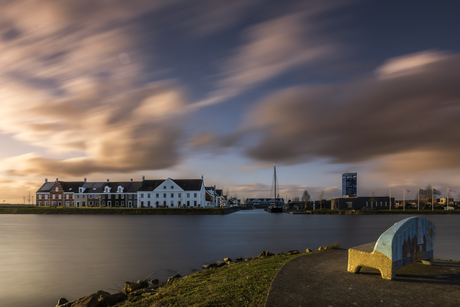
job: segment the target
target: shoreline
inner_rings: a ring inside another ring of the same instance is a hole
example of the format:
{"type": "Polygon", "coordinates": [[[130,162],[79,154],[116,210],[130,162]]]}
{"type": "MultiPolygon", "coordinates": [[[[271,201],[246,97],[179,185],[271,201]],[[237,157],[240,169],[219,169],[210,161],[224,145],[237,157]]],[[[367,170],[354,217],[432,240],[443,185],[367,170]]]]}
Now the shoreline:
{"type": "Polygon", "coordinates": [[[49,207],[0,207],[0,214],[82,214],[105,215],[223,215],[232,213],[241,210],[238,208],[87,208],[61,207],[57,208],[49,207]]]}

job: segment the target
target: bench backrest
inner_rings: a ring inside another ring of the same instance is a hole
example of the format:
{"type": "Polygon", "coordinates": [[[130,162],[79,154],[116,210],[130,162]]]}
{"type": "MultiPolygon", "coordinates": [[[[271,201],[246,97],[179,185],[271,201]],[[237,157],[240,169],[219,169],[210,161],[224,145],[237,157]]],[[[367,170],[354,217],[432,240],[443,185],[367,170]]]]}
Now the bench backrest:
{"type": "Polygon", "coordinates": [[[428,219],[421,217],[410,217],[396,223],[382,234],[377,241],[373,249],[384,254],[393,261],[399,260],[411,256],[418,259],[421,253],[428,251],[433,250],[434,238],[436,234],[435,226],[428,219]]]}

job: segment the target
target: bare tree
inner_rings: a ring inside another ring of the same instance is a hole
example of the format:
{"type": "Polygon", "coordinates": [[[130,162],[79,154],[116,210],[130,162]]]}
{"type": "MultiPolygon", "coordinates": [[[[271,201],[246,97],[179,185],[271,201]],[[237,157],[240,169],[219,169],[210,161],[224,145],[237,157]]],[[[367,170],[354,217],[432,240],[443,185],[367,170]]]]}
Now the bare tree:
{"type": "Polygon", "coordinates": [[[376,200],[375,196],[375,192],[372,192],[372,195],[370,199],[371,205],[371,209],[373,209],[373,204],[376,200]]]}
{"type": "Polygon", "coordinates": [[[324,192],[322,189],[321,192],[319,194],[320,205],[320,209],[322,209],[323,200],[324,196],[324,192]]]}
{"type": "Polygon", "coordinates": [[[307,209],[307,202],[310,201],[310,197],[311,199],[309,192],[306,190],[305,189],[302,196],[302,200],[304,203],[304,209],[307,209]]]}

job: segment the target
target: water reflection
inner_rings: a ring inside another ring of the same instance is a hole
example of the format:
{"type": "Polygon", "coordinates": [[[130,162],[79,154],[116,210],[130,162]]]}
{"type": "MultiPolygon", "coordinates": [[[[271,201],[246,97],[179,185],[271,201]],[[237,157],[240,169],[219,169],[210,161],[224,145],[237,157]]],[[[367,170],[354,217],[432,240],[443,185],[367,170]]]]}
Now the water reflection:
{"type": "MultiPolygon", "coordinates": [[[[384,231],[396,222],[406,217],[401,215],[375,216],[293,215],[267,213],[261,210],[239,212],[223,216],[127,216],[67,215],[63,216],[41,215],[0,215],[0,298],[0,306],[54,306],[58,298],[74,299],[100,289],[113,292],[126,280],[135,280],[149,276],[162,279],[179,271],[183,276],[205,264],[227,257],[252,257],[264,250],[276,253],[293,249],[304,250],[338,242],[345,248],[373,241],[384,231]],[[23,289],[28,289],[25,297],[23,289]]],[[[458,216],[439,216],[425,216],[437,226],[437,236],[435,240],[435,258],[460,260],[460,245],[458,216]]]]}

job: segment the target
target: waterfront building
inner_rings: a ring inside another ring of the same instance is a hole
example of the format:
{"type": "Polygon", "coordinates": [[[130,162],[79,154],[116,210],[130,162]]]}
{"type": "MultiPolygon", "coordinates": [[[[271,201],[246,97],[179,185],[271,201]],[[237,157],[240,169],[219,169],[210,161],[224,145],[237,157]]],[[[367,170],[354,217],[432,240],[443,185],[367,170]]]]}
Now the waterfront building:
{"type": "MultiPolygon", "coordinates": [[[[247,198],[245,203],[247,207],[248,206],[265,207],[276,204],[275,203],[275,199],[273,198],[247,198]]],[[[281,205],[284,206],[285,202],[284,203],[284,198],[276,198],[276,203],[281,205]]]]}
{"type": "MultiPolygon", "coordinates": [[[[59,181],[56,177],[56,182],[49,182],[46,178],[44,184],[36,191],[36,206],[46,206],[91,207],[128,207],[132,208],[149,207],[206,207],[206,194],[203,177],[200,179],[186,179],[146,180],[139,181],[113,182],[109,180],[105,182],[88,182],[85,177],[84,181],[74,182],[59,181]]],[[[221,204],[222,190],[215,190],[217,203],[221,204]]]]}
{"type": "Polygon", "coordinates": [[[342,197],[357,197],[357,173],[345,173],[343,174],[342,175],[342,197]]]}
{"type": "MultiPolygon", "coordinates": [[[[390,198],[386,196],[384,197],[371,196],[369,197],[355,197],[351,198],[347,197],[341,198],[334,198],[330,200],[330,208],[334,210],[344,210],[348,209],[357,210],[365,208],[370,209],[389,209],[390,202],[390,198]]],[[[395,205],[395,199],[391,197],[391,203],[393,209],[395,205]]]]}

